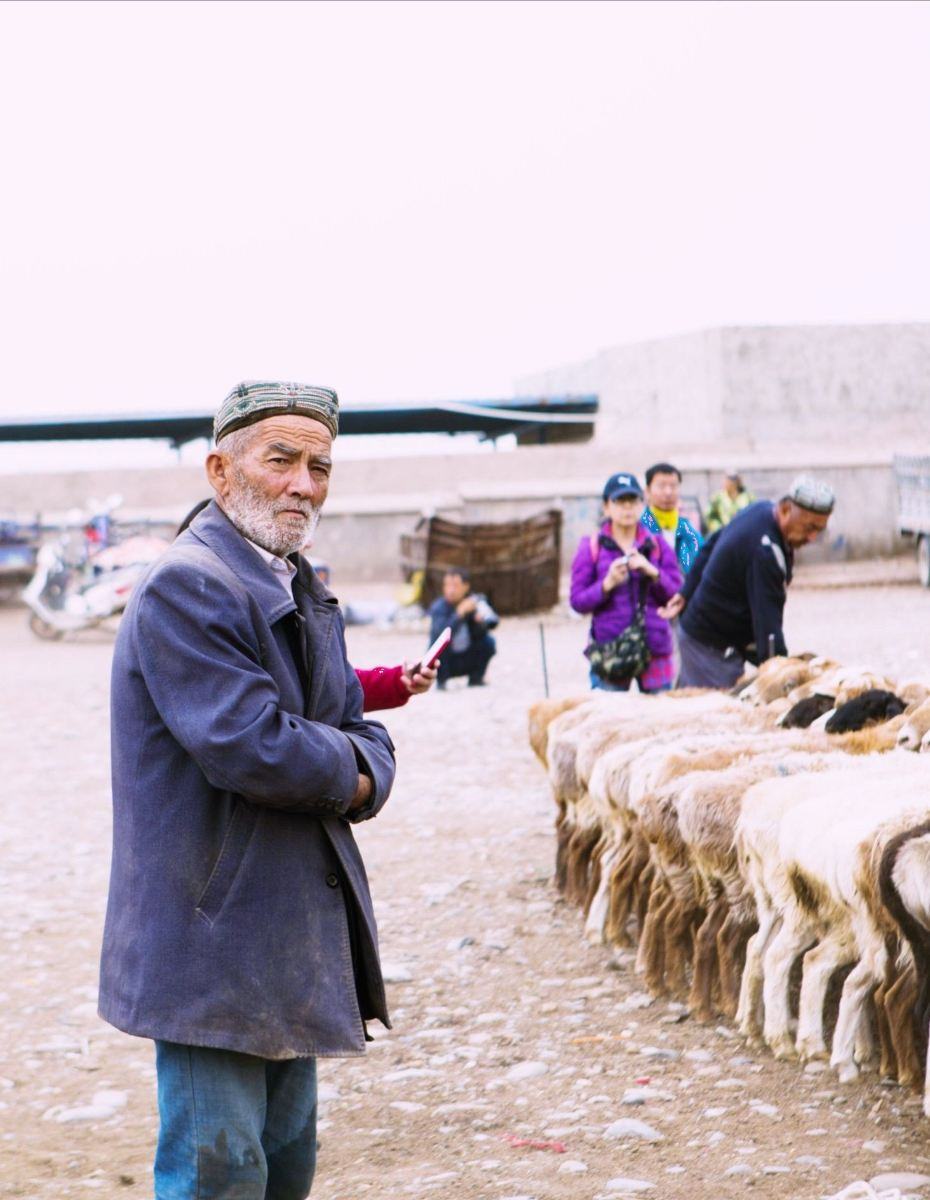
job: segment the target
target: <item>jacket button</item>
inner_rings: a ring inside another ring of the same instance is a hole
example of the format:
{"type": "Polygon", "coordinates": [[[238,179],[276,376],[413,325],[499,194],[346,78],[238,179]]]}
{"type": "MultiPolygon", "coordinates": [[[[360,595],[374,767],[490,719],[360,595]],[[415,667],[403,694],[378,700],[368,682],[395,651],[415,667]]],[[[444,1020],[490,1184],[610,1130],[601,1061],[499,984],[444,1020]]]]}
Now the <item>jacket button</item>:
{"type": "Polygon", "coordinates": [[[325,883],[331,888],[335,888],[339,886],[339,877],[334,873],[329,873],[326,877],[325,883]]]}

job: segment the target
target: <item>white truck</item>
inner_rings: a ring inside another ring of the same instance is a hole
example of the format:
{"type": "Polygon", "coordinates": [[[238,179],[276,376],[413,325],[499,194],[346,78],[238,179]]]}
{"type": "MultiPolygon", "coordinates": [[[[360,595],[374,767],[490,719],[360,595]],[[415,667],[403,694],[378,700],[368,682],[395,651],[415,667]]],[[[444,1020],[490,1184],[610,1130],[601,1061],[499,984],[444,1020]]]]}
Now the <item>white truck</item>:
{"type": "Polygon", "coordinates": [[[915,538],[918,572],[921,584],[930,588],[930,455],[913,456],[897,454],[893,457],[898,503],[898,529],[903,536],[915,538]]]}

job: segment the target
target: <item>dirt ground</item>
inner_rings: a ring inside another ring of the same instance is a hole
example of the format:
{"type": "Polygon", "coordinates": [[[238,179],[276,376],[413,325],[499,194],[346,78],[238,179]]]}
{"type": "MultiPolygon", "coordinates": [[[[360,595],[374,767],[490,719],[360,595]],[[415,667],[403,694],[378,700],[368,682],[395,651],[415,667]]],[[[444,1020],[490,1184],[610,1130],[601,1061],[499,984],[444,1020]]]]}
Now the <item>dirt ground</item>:
{"type": "MultiPolygon", "coordinates": [[[[487,688],[431,693],[384,717],[397,745],[399,768],[395,793],[381,817],[360,831],[380,924],[395,1030],[377,1037],[365,1058],[321,1063],[321,1147],[314,1196],[324,1200],[442,1195],[464,1200],[585,1200],[633,1193],[612,1182],[621,1177],[648,1182],[658,1200],[707,1200],[742,1196],[810,1200],[885,1171],[930,1172],[930,1128],[914,1097],[870,1080],[842,1088],[827,1068],[808,1073],[746,1049],[729,1026],[699,1027],[674,1006],[648,1002],[627,958],[584,943],[579,913],[561,902],[552,887],[553,809],[545,778],[526,745],[526,706],[542,694],[539,621],[504,620],[487,688]],[[663,1140],[633,1143],[604,1138],[606,1127],[627,1116],[650,1124],[663,1140]],[[636,1086],[651,1089],[638,1107],[622,1100],[636,1086]]],[[[0,1196],[38,1198],[72,1196],[150,1198],[155,1120],[152,1046],[109,1029],[95,1015],[97,956],[106,892],[109,840],[107,691],[112,638],[101,631],[56,644],[38,642],[27,630],[24,609],[0,608],[3,673],[2,910],[0,922],[0,1196]]],[[[884,669],[900,678],[930,677],[930,593],[914,586],[795,588],[788,609],[789,644],[884,669]]],[[[544,618],[549,674],[554,695],[584,690],[584,623],[563,612],[544,618]]],[[[350,628],[350,655],[361,666],[392,663],[422,647],[422,630],[350,628]]]]}

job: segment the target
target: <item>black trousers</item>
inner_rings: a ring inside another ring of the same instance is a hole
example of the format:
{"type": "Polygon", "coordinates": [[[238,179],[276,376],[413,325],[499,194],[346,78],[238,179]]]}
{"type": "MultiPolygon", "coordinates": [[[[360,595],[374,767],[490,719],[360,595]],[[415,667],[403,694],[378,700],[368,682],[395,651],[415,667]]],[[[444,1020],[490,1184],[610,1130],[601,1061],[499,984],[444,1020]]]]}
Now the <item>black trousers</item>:
{"type": "Polygon", "coordinates": [[[480,683],[483,679],[489,662],[496,652],[495,639],[489,634],[484,634],[481,638],[473,640],[467,650],[460,652],[447,651],[440,660],[438,667],[438,682],[443,683],[451,677],[467,676],[470,683],[480,683]]]}

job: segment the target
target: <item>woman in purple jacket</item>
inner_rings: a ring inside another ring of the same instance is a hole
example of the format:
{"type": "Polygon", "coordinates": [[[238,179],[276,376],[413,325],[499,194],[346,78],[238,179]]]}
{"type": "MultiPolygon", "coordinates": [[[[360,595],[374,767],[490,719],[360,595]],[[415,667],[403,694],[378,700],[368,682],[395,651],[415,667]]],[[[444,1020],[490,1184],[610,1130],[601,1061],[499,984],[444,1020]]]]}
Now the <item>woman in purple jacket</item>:
{"type": "MultiPolygon", "coordinates": [[[[682,574],[675,554],[663,537],[653,538],[640,523],[644,505],[643,491],[634,475],[619,472],[608,479],[603,494],[605,520],[598,534],[581,540],[572,565],[570,601],[575,612],[592,614],[590,634],[592,641],[604,642],[619,636],[634,620],[644,577],[650,581],[645,591],[645,630],[652,661],[637,679],[640,691],[649,693],[671,689],[674,680],[673,639],[670,624],[657,613],[682,586],[682,574]]],[[[628,691],[631,682],[609,683],[590,671],[591,688],[615,691],[628,691]]]]}

